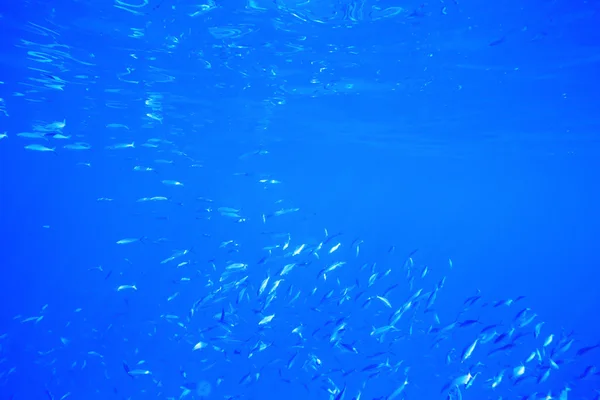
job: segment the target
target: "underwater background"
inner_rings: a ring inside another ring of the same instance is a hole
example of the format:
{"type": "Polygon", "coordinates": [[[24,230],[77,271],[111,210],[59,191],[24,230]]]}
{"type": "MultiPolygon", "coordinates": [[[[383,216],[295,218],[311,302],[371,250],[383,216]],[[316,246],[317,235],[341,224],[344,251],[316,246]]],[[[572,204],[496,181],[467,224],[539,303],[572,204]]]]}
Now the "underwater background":
{"type": "Polygon", "coordinates": [[[3,1],[0,7],[0,260],[0,399],[387,399],[600,399],[599,247],[600,227],[600,74],[600,4],[596,1],[441,1],[181,0],[3,1]]]}

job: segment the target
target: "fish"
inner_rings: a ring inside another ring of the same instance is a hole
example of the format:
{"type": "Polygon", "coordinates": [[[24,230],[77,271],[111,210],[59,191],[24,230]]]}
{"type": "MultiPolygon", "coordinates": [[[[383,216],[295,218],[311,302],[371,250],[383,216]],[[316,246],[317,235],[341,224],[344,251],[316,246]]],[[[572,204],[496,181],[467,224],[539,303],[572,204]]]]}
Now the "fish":
{"type": "Polygon", "coordinates": [[[30,144],[32,145],[27,145],[26,144],[25,149],[32,151],[43,152],[49,152],[57,154],[56,153],[56,148],[54,147],[50,148],[39,144],[30,144]]]}
{"type": "MultiPolygon", "coordinates": [[[[22,79],[22,96],[14,102],[43,105],[63,94],[79,93],[81,102],[46,121],[20,121],[18,128],[29,135],[12,134],[0,144],[9,151],[16,141],[45,143],[35,150],[61,154],[51,166],[45,156],[35,160],[35,168],[49,166],[46,189],[64,186],[73,190],[61,213],[49,215],[44,205],[32,214],[31,250],[43,252],[47,273],[30,279],[54,278],[31,293],[31,301],[7,303],[7,313],[19,309],[0,331],[0,382],[10,391],[25,377],[38,394],[46,388],[53,398],[77,393],[76,381],[87,381],[98,398],[146,397],[175,399],[266,398],[357,400],[516,398],[593,398],[588,388],[598,378],[594,356],[598,345],[586,343],[578,332],[560,331],[532,295],[506,292],[511,288],[476,289],[463,249],[427,254],[412,227],[392,218],[370,224],[393,224],[393,230],[375,230],[352,222],[361,216],[347,215],[343,224],[313,202],[327,199],[321,192],[335,187],[318,175],[328,168],[348,172],[336,159],[321,169],[298,164],[294,157],[309,149],[301,143],[284,151],[285,137],[276,126],[277,115],[290,106],[280,83],[292,84],[276,61],[310,54],[313,86],[331,93],[356,93],[358,86],[348,77],[341,83],[324,78],[337,63],[319,59],[315,38],[333,28],[361,29],[358,23],[393,18],[410,18],[411,10],[351,3],[324,17],[296,4],[260,10],[259,5],[248,1],[243,20],[219,26],[218,13],[227,10],[211,1],[194,8],[171,7],[160,28],[169,34],[157,36],[155,23],[110,31],[111,39],[122,37],[124,45],[111,50],[121,66],[112,75],[102,50],[67,44],[72,35],[48,16],[44,27],[35,22],[35,14],[25,22],[16,49],[25,55],[38,80],[22,79]],[[218,112],[201,98],[186,97],[176,86],[179,81],[212,93],[216,104],[228,103],[233,92],[240,96],[241,109],[218,112]],[[259,26],[245,17],[270,19],[281,40],[256,43],[259,26]],[[199,17],[209,40],[193,48],[197,28],[173,30],[173,23],[199,17]],[[294,176],[276,159],[295,165],[313,185],[309,192],[295,185],[294,176]],[[194,74],[176,73],[163,62],[168,58],[201,66],[194,74]],[[245,85],[237,90],[224,79],[232,70],[245,85]],[[262,85],[266,96],[256,103],[243,100],[262,85]],[[312,37],[298,37],[298,26],[317,29],[312,37]],[[252,116],[244,125],[233,117],[238,111],[252,116]],[[264,58],[271,50],[279,54],[271,62],[264,58]],[[36,367],[31,371],[22,369],[23,360],[36,367]],[[244,140],[232,135],[250,129],[244,140]],[[23,342],[19,354],[8,350],[23,342]],[[256,69],[244,64],[255,57],[256,69]],[[52,173],[60,165],[60,180],[52,173]]],[[[365,47],[340,45],[334,38],[327,51],[361,61],[365,47]]],[[[148,9],[117,0],[112,10],[146,18],[148,9]]],[[[381,211],[390,216],[407,204],[388,201],[381,211]]],[[[449,17],[453,4],[443,4],[449,17]]]]}
{"type": "Polygon", "coordinates": [[[140,237],[138,238],[127,238],[121,239],[116,242],[116,244],[122,245],[134,243],[139,242],[143,242],[145,238],[144,237],[140,237]]]}
{"type": "Polygon", "coordinates": [[[479,342],[479,338],[478,338],[473,341],[473,343],[464,349],[462,354],[461,357],[461,362],[465,363],[464,362],[471,357],[475,349],[478,342],[479,342]]]}

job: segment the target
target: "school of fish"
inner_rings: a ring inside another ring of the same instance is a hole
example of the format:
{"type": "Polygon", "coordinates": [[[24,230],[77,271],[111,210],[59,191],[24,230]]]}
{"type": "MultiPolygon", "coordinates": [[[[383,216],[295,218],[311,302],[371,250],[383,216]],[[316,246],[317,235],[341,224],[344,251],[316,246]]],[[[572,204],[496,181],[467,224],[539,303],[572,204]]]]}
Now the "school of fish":
{"type": "MultiPolygon", "coordinates": [[[[75,304],[71,316],[54,313],[56,299],[49,299],[34,315],[12,315],[16,325],[0,333],[0,385],[5,399],[21,400],[13,378],[24,373],[6,351],[19,335],[38,338],[19,351],[47,373],[40,394],[49,400],[82,399],[263,399],[267,398],[348,400],[501,399],[543,400],[600,399],[600,343],[581,343],[574,331],[551,329],[529,304],[526,296],[490,298],[481,292],[460,293],[460,282],[455,282],[450,296],[445,293],[453,278],[452,254],[442,265],[427,265],[419,261],[420,251],[397,244],[375,257],[368,242],[311,218],[290,198],[280,199],[286,183],[262,162],[272,155],[269,147],[248,148],[223,154],[225,164],[256,172],[236,172],[232,175],[251,184],[255,191],[247,195],[259,200],[247,207],[241,193],[214,198],[193,172],[208,169],[214,175],[225,174],[186,145],[178,128],[172,132],[165,128],[172,111],[165,96],[148,85],[134,119],[122,116],[139,94],[129,95],[128,89],[143,86],[130,67],[117,74],[120,90],[107,88],[102,99],[111,116],[95,113],[85,122],[101,127],[98,136],[85,132],[80,122],[71,126],[72,115],[30,122],[22,131],[1,133],[0,143],[38,163],[59,161],[74,169],[93,170],[98,159],[124,166],[123,182],[131,182],[123,199],[116,192],[96,199],[98,209],[115,213],[126,203],[149,224],[176,224],[175,229],[190,232],[188,241],[148,234],[134,224],[119,226],[111,240],[100,244],[106,253],[117,254],[121,262],[108,267],[92,259],[86,271],[95,283],[89,294],[107,305],[111,318],[101,318],[75,304]],[[309,218],[310,235],[297,222],[309,218]],[[144,184],[136,184],[138,175],[144,174],[144,184]],[[90,382],[84,392],[79,386],[82,381],[90,382]]],[[[17,44],[27,55],[27,65],[36,76],[20,91],[0,100],[0,111],[8,119],[11,104],[25,100],[33,105],[63,94],[68,87],[94,82],[95,58],[60,44],[59,28],[31,22],[27,29],[35,36],[17,44]]],[[[114,6],[136,15],[137,8],[117,0],[114,6]]],[[[193,17],[217,7],[211,2],[189,14],[193,17]]],[[[212,34],[227,39],[227,27],[212,34]]],[[[167,83],[166,71],[153,71],[167,83]]],[[[134,29],[130,34],[134,41],[142,34],[134,29]]],[[[130,53],[133,64],[143,55],[130,53]]],[[[98,100],[85,93],[86,104],[98,100]]]]}

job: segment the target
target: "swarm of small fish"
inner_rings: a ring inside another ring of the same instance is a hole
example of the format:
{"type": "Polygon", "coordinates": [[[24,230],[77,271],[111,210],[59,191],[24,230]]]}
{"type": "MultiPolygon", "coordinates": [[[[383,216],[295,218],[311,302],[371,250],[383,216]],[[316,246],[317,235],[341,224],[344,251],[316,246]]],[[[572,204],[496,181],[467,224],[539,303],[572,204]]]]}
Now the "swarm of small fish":
{"type": "MultiPolygon", "coordinates": [[[[211,248],[174,250],[155,260],[155,264],[172,278],[163,293],[99,266],[90,270],[101,274],[105,282],[114,282],[111,294],[124,303],[124,315],[133,315],[142,309],[152,323],[124,318],[104,326],[94,326],[87,336],[95,348],[76,355],[71,352],[81,338],[58,331],[60,346],[37,350],[40,364],[51,369],[55,378],[45,391],[49,399],[67,399],[72,393],[62,376],[76,370],[82,378],[98,371],[113,385],[113,392],[134,399],[137,391],[168,399],[203,398],[250,399],[267,396],[276,386],[289,398],[344,400],[374,399],[379,400],[438,398],[448,399],[587,399],[600,398],[591,388],[600,384],[600,375],[594,362],[600,354],[600,343],[581,344],[574,333],[549,331],[541,316],[528,307],[525,296],[495,300],[486,299],[483,293],[467,294],[462,301],[447,297],[441,301],[454,264],[449,258],[445,266],[418,265],[416,250],[401,256],[394,246],[377,260],[366,257],[363,240],[325,229],[320,238],[304,238],[294,233],[293,220],[288,220],[288,231],[266,231],[271,224],[286,227],[285,218],[302,212],[298,207],[282,207],[278,201],[270,212],[260,214],[229,205],[214,205],[216,200],[198,197],[197,220],[218,220],[221,224],[257,222],[251,226],[265,229],[255,233],[263,244],[260,257],[251,257],[243,240],[232,237],[211,248]],[[105,337],[136,328],[140,323],[145,337],[152,338],[154,348],[168,349],[173,359],[192,359],[185,365],[172,365],[162,356],[142,353],[133,337],[128,337],[121,359],[116,361],[112,350],[102,343],[105,337]],[[135,304],[138,296],[155,299],[148,304],[135,304]],[[119,383],[119,374],[127,376],[132,383],[119,383]],[[568,374],[575,366],[580,366],[578,375],[568,374]],[[177,371],[177,383],[173,383],[172,370],[177,371]]],[[[114,246],[125,251],[158,246],[163,249],[168,239],[134,235],[115,239],[114,246]]],[[[62,140],[64,121],[35,126],[35,138],[62,140]]],[[[43,334],[51,303],[34,316],[18,316],[14,319],[43,334]]],[[[135,203],[178,204],[172,197],[159,194],[132,199],[135,203]]],[[[178,180],[155,175],[158,185],[184,191],[188,186],[178,180]]],[[[81,317],[85,310],[78,308],[68,325],[70,332],[94,316],[81,317]]],[[[18,370],[5,362],[0,379],[5,386],[18,370]]],[[[134,143],[110,145],[107,150],[135,148],[134,143]]],[[[282,182],[271,178],[260,178],[260,185],[275,185],[282,182]]],[[[265,149],[243,155],[240,159],[269,154],[265,149]]],[[[154,168],[135,165],[133,172],[156,172],[154,168]]],[[[54,148],[29,145],[29,150],[54,152],[54,148]]],[[[156,145],[173,144],[152,138],[145,143],[156,145]]],[[[3,333],[2,341],[10,341],[10,333],[3,333]]],[[[156,164],[169,164],[173,161],[158,159],[156,164]]],[[[112,202],[112,198],[102,197],[97,201],[112,202]]]]}
{"type": "MultiPolygon", "coordinates": [[[[419,264],[417,251],[391,249],[385,254],[374,255],[362,240],[349,234],[318,230],[312,237],[297,231],[294,218],[304,211],[283,201],[267,202],[268,212],[248,209],[216,199],[199,196],[188,215],[192,221],[213,222],[221,228],[206,232],[187,243],[172,243],[166,238],[148,236],[134,225],[123,226],[129,233],[112,238],[106,250],[120,255],[126,266],[92,267],[89,272],[94,284],[89,293],[111,313],[103,318],[76,304],[68,315],[59,312],[55,301],[50,301],[35,315],[17,315],[0,337],[0,386],[3,398],[19,400],[19,387],[13,386],[35,366],[36,374],[45,382],[38,392],[50,400],[103,398],[128,399],[263,399],[267,398],[344,400],[503,399],[543,400],[598,399],[600,343],[580,343],[577,335],[550,324],[528,306],[527,297],[487,299],[484,293],[464,293],[457,299],[459,283],[452,280],[453,261],[437,265],[419,264]],[[20,338],[28,338],[18,360],[9,357],[7,349],[17,346],[20,338]],[[134,261],[140,253],[151,254],[152,263],[134,261]],[[234,227],[245,226],[251,233],[251,240],[237,232],[234,227]]],[[[28,131],[16,134],[29,157],[51,154],[68,160],[97,148],[112,155],[127,153],[130,174],[147,174],[163,192],[137,194],[130,202],[140,207],[190,207],[177,200],[177,191],[196,190],[199,185],[158,170],[178,164],[195,169],[202,165],[163,136],[143,139],[134,127],[118,122],[103,124],[108,133],[101,146],[79,133],[68,134],[67,118],[32,124],[28,131]]],[[[59,44],[38,45],[31,42],[23,44],[37,63],[45,65],[56,59],[92,67],[91,60],[83,61],[67,57],[59,44]]],[[[159,128],[165,119],[162,94],[149,91],[144,101],[143,123],[159,128]]],[[[61,91],[67,82],[53,71],[37,69],[47,90],[61,91]]],[[[261,188],[271,188],[283,182],[268,174],[257,176],[241,172],[236,177],[254,179],[261,188]]],[[[238,159],[244,162],[270,154],[262,148],[242,155],[238,159]]],[[[106,100],[107,108],[126,109],[130,99],[106,100]]],[[[11,145],[13,134],[1,133],[2,145],[11,145]]],[[[41,26],[32,27],[57,40],[58,35],[41,26]]],[[[137,86],[138,82],[125,80],[132,71],[128,68],[118,79],[137,86]]],[[[98,203],[115,204],[112,197],[98,197],[98,203]]],[[[90,162],[80,161],[76,164],[91,168],[90,162]]]]}
{"type": "MultiPolygon", "coordinates": [[[[581,346],[572,334],[545,332],[544,323],[534,311],[527,307],[525,297],[486,302],[482,293],[467,295],[454,316],[442,315],[436,310],[453,263],[449,259],[447,267],[430,269],[415,263],[416,250],[399,263],[380,263],[361,260],[361,240],[344,241],[344,235],[325,232],[322,239],[315,243],[295,241],[290,234],[264,233],[265,239],[273,243],[263,248],[264,256],[258,259],[242,261],[234,239],[220,243],[218,251],[229,256],[210,259],[199,267],[200,257],[194,249],[180,250],[155,263],[178,272],[179,282],[166,299],[156,299],[155,312],[163,311],[145,332],[156,341],[155,346],[170,348],[197,358],[195,367],[216,374],[213,398],[242,399],[268,395],[269,381],[277,380],[295,394],[290,397],[338,400],[345,399],[422,399],[424,381],[436,386],[436,398],[455,399],[469,398],[566,399],[580,381],[597,379],[599,373],[593,365],[586,366],[579,375],[564,379],[560,371],[566,363],[593,362],[592,353],[599,353],[600,344],[581,346]],[[175,311],[188,304],[186,314],[175,311]],[[251,396],[247,394],[253,387],[261,389],[251,396]],[[437,279],[431,276],[433,269],[441,275],[437,279]],[[445,368],[427,372],[440,364],[445,368]]],[[[170,365],[179,372],[179,389],[165,383],[166,373],[158,357],[143,359],[139,351],[129,352],[119,371],[108,354],[93,349],[71,361],[71,369],[90,370],[88,364],[100,365],[107,379],[121,373],[134,380],[148,379],[143,390],[168,399],[198,398],[198,383],[188,379],[189,367],[170,365]]],[[[63,364],[69,349],[79,338],[60,338],[63,346],[39,352],[44,365],[63,364]]],[[[114,289],[114,295],[132,301],[145,287],[121,281],[114,289]]],[[[47,311],[45,306],[38,316],[16,317],[22,324],[31,324],[42,333],[47,311]]],[[[242,210],[222,206],[218,211],[222,217],[237,220],[242,210]]],[[[115,242],[118,246],[146,245],[147,238],[124,238],[115,242]]],[[[58,396],[55,388],[48,388],[49,399],[65,399],[71,392],[58,396]]],[[[15,369],[4,369],[1,380],[8,381],[15,369]]],[[[104,333],[116,327],[96,327],[104,333]]],[[[103,348],[98,336],[95,347],[103,348]]]]}

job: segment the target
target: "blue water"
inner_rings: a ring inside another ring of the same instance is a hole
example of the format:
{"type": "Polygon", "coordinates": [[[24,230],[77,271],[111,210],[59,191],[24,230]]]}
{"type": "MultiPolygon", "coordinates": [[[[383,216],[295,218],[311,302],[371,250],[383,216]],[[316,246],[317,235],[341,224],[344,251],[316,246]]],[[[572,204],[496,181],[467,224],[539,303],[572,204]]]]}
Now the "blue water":
{"type": "Polygon", "coordinates": [[[173,1],[68,1],[4,3],[0,9],[0,219],[3,277],[0,281],[0,399],[495,399],[597,399],[600,395],[599,253],[600,89],[597,79],[600,63],[600,5],[592,1],[476,2],[304,1],[278,0],[185,2],[173,1]]]}

